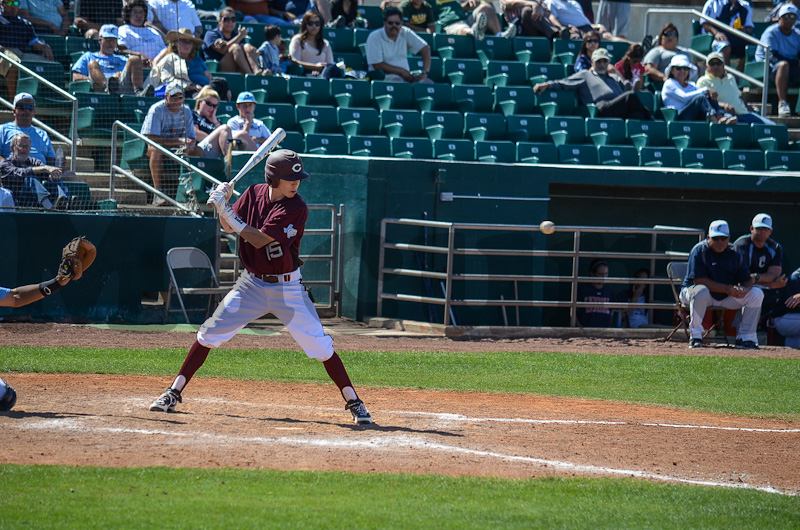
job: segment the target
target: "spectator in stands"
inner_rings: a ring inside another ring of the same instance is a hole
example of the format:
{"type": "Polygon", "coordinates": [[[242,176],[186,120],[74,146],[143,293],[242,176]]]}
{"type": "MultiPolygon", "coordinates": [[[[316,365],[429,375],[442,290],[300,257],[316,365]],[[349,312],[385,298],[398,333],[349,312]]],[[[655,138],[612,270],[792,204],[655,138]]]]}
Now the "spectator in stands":
{"type": "Polygon", "coordinates": [[[625,80],[629,81],[633,90],[638,91],[644,89],[644,80],[645,70],[642,62],[644,55],[644,50],[642,44],[632,44],[627,51],[621,60],[615,65],[615,69],[620,76],[625,80]]]}
{"type": "Polygon", "coordinates": [[[249,30],[240,24],[237,30],[235,12],[230,6],[221,10],[218,20],[218,28],[208,31],[204,38],[204,52],[206,60],[215,60],[219,62],[219,70],[223,72],[238,72],[244,74],[253,74],[260,75],[262,71],[258,62],[258,54],[256,48],[245,41],[249,30]]]}
{"type": "Polygon", "coordinates": [[[4,187],[10,191],[14,198],[16,207],[34,207],[39,206],[49,209],[55,208],[60,209],[68,208],[70,197],[62,179],[62,168],[46,165],[40,160],[29,156],[31,148],[31,137],[24,133],[17,133],[11,140],[11,156],[0,163],[0,176],[4,187]],[[45,185],[40,181],[45,178],[45,185]]]}
{"type": "Polygon", "coordinates": [[[574,1],[580,8],[585,17],[589,20],[591,24],[595,24],[595,17],[592,4],[592,0],[568,0],[570,1],[574,1]]]}
{"type": "Polygon", "coordinates": [[[534,92],[538,94],[548,89],[555,90],[569,90],[576,91],[583,105],[595,104],[597,108],[597,117],[614,117],[626,119],[637,119],[652,120],[653,116],[640,100],[636,93],[627,89],[619,75],[608,69],[610,58],[608,52],[603,48],[598,48],[592,55],[592,68],[578,72],[564,79],[545,82],[536,84],[533,88],[534,92]]]}
{"type": "Polygon", "coordinates": [[[783,249],[781,245],[771,238],[773,227],[771,216],[765,213],[759,213],[752,220],[749,234],[742,235],[734,242],[733,246],[743,257],[754,280],[754,284],[762,288],[779,289],[784,288],[787,282],[786,277],[782,272],[783,249]]]}
{"type": "Polygon", "coordinates": [[[271,15],[271,7],[273,2],[261,0],[226,0],[226,5],[243,14],[243,22],[248,23],[254,23],[269,24],[281,26],[289,26],[293,24],[281,17],[271,15]]]}
{"type": "Polygon", "coordinates": [[[506,30],[502,31],[496,11],[491,3],[485,3],[478,0],[440,0],[434,2],[432,6],[437,20],[441,25],[445,33],[449,35],[470,35],[479,41],[483,40],[487,32],[492,35],[496,35],[511,39],[516,36],[516,25],[509,26],[506,30]]]}
{"type": "Polygon", "coordinates": [[[739,123],[751,123],[774,124],[771,120],[757,114],[751,110],[741,97],[741,92],[733,76],[725,71],[724,57],[720,53],[714,52],[708,55],[706,63],[706,72],[697,82],[698,88],[707,88],[712,89],[718,94],[717,101],[721,109],[731,115],[736,116],[739,123]]]}
{"type": "Polygon", "coordinates": [[[326,26],[334,28],[342,28],[347,27],[353,30],[356,26],[358,21],[358,0],[331,0],[329,4],[330,15],[330,19],[326,18],[324,11],[322,7],[328,0],[314,0],[318,9],[328,21],[326,26]]]}
{"type": "Polygon", "coordinates": [[[306,76],[339,77],[336,73],[339,69],[334,63],[332,49],[329,42],[323,38],[322,25],[322,19],[318,12],[308,11],[303,16],[299,32],[292,37],[289,47],[289,54],[293,62],[303,67],[306,76]]]}
{"type": "Polygon", "coordinates": [[[285,72],[281,60],[280,46],[283,41],[280,28],[274,25],[266,25],[264,28],[265,40],[257,50],[258,54],[259,64],[263,75],[280,75],[285,72]]]}
{"type": "Polygon", "coordinates": [[[220,101],[219,94],[209,86],[205,86],[196,96],[194,111],[192,113],[195,129],[195,134],[196,141],[200,142],[210,135],[217,129],[222,126],[216,115],[220,101]]]}
{"type": "Polygon", "coordinates": [[[98,33],[102,25],[111,24],[117,26],[124,24],[122,16],[123,3],[114,1],[104,0],[80,0],[80,2],[76,2],[77,11],[75,17],[74,24],[84,33],[86,38],[98,38],[98,33]]]}
{"type": "MultiPolygon", "coordinates": [[[[270,0],[270,14],[274,17],[281,19],[291,25],[301,25],[304,16],[312,7],[310,0],[270,0]]],[[[271,23],[281,25],[276,21],[269,21],[271,23]]]]}
{"type": "Polygon", "coordinates": [[[168,48],[156,59],[156,63],[151,72],[149,81],[158,94],[160,88],[175,80],[179,82],[187,94],[192,96],[204,86],[210,84],[218,93],[228,95],[227,83],[219,83],[215,84],[207,65],[198,55],[198,50],[203,41],[194,37],[189,29],[183,28],[179,31],[171,31],[167,34],[168,48]]]}
{"type": "MultiPolygon", "coordinates": [[[[649,323],[649,319],[648,310],[644,308],[631,308],[621,310],[620,326],[626,328],[638,328],[649,323]]],[[[620,302],[629,303],[647,303],[649,300],[648,285],[643,283],[633,284],[626,290],[621,293],[618,298],[620,302]]],[[[645,279],[650,277],[649,270],[643,268],[635,271],[634,278],[645,279]]]]}
{"type": "Polygon", "coordinates": [[[176,31],[187,27],[191,29],[194,36],[201,38],[203,34],[202,24],[197,13],[195,6],[190,0],[147,0],[150,7],[148,14],[148,20],[150,21],[163,32],[176,31]]]}
{"type": "MultiPolygon", "coordinates": [[[[606,261],[599,259],[594,259],[590,265],[590,276],[598,278],[597,283],[582,283],[578,284],[576,301],[581,302],[589,302],[596,303],[601,302],[608,303],[612,301],[614,297],[610,286],[606,285],[604,281],[609,275],[609,267],[606,261]]],[[[608,307],[586,307],[577,309],[577,317],[581,327],[601,328],[611,327],[611,309],[608,307]]]]}
{"type": "Polygon", "coordinates": [[[598,30],[602,33],[606,32],[605,28],[593,27],[590,19],[585,15],[584,11],[578,3],[574,0],[546,0],[548,8],[551,14],[550,18],[551,22],[559,28],[562,38],[568,36],[573,39],[581,39],[585,34],[594,30],[598,30]]]}
{"type": "Polygon", "coordinates": [[[22,0],[19,6],[19,15],[23,18],[31,22],[38,32],[46,34],[54,34],[65,37],[71,24],[70,17],[62,0],[22,0]]]}
{"type": "Polygon", "coordinates": [[[406,81],[412,83],[433,83],[428,77],[431,63],[431,50],[425,41],[409,28],[404,26],[401,11],[395,7],[389,7],[384,10],[384,27],[371,32],[366,41],[366,58],[370,71],[379,71],[385,74],[384,79],[388,81],[406,81]],[[408,58],[408,52],[421,55],[423,62],[422,73],[415,75],[411,73],[408,58]]]}
{"type": "Polygon", "coordinates": [[[123,18],[126,24],[119,28],[118,34],[119,36],[118,45],[120,53],[131,55],[138,55],[141,59],[144,67],[151,68],[155,59],[166,47],[166,35],[154,25],[147,20],[148,5],[145,0],[133,0],[123,8],[123,18]]]}
{"type": "Polygon", "coordinates": [[[239,150],[254,151],[270,136],[271,132],[260,119],[255,118],[255,112],[256,104],[254,96],[251,92],[244,91],[240,93],[237,99],[237,108],[239,115],[228,120],[226,129],[221,133],[219,142],[220,146],[226,146],[230,143],[239,140],[241,147],[239,150]]]}
{"type": "Polygon", "coordinates": [[[784,294],[786,298],[780,311],[774,311],[774,322],[776,330],[785,338],[785,346],[795,348],[800,348],[800,267],[792,273],[786,286],[786,290],[784,294]]]}
{"type": "Polygon", "coordinates": [[[778,112],[779,117],[791,117],[791,109],[787,100],[789,86],[798,86],[800,82],[800,31],[795,25],[798,18],[798,10],[793,4],[786,4],[779,11],[779,19],[778,24],[770,26],[762,33],[760,40],[770,45],[770,57],[766,57],[766,49],[760,46],[756,50],[755,61],[769,61],[771,69],[770,78],[775,84],[779,99],[778,112]]]}
{"type": "Polygon", "coordinates": [[[773,0],[773,8],[768,15],[764,16],[764,21],[773,24],[779,22],[779,13],[781,8],[785,5],[796,5],[794,0],[778,1],[780,0],[773,0]]]}
{"type": "Polygon", "coordinates": [[[28,156],[39,160],[44,164],[54,165],[56,160],[56,154],[47,132],[33,125],[36,109],[36,103],[34,97],[28,93],[21,92],[17,94],[13,101],[14,107],[14,120],[0,125],[0,158],[8,158],[11,154],[11,139],[22,132],[31,138],[31,146],[28,156]]]}
{"type": "MultiPolygon", "coordinates": [[[[594,51],[600,47],[601,39],[601,35],[595,31],[591,31],[584,34],[582,44],[574,66],[574,72],[577,72],[588,69],[592,67],[592,62],[591,57],[594,51]]],[[[613,72],[613,67],[610,68],[613,72]]]]}
{"type": "Polygon", "coordinates": [[[99,38],[100,50],[96,52],[85,52],[74,64],[72,70],[72,81],[90,80],[92,84],[92,90],[96,92],[105,92],[113,94],[130,94],[141,91],[143,84],[142,58],[136,55],[126,56],[116,54],[118,35],[117,27],[112,25],[104,25],[100,30],[99,38]]]}
{"type": "Polygon", "coordinates": [[[726,114],[717,103],[718,94],[715,90],[708,88],[699,88],[693,83],[689,81],[690,71],[697,69],[684,55],[675,55],[666,70],[667,79],[663,86],[661,94],[664,107],[670,107],[677,110],[677,121],[703,121],[707,120],[714,123],[736,123],[737,117],[726,114]]]}
{"type": "Polygon", "coordinates": [[[762,290],[754,286],[754,280],[751,276],[743,256],[729,243],[730,235],[728,223],[723,220],[715,220],[710,225],[707,239],[695,245],[689,256],[687,274],[682,285],[680,297],[682,303],[689,305],[691,314],[690,323],[691,336],[690,348],[702,347],[703,326],[702,322],[707,308],[711,307],[738,310],[743,308],[742,319],[737,331],[736,348],[751,349],[758,349],[757,326],[760,315],[763,296],[762,290]]]}
{"type": "MultiPolygon", "coordinates": [[[[752,17],[752,11],[749,2],[741,0],[707,0],[703,8],[703,14],[729,26],[736,30],[752,35],[754,28],[752,17]]],[[[738,66],[739,71],[744,71],[746,41],[731,32],[727,32],[706,21],[702,26],[702,33],[713,35],[712,51],[719,52],[723,55],[726,65],[730,64],[731,55],[740,58],[738,66]]]]}
{"type": "Polygon", "coordinates": [[[550,14],[549,9],[544,6],[545,0],[500,0],[500,9],[508,25],[516,25],[518,28],[518,33],[526,37],[543,36],[551,40],[560,34],[560,29],[550,21],[550,14]]]}
{"type": "Polygon", "coordinates": [[[653,47],[645,56],[643,60],[645,71],[650,80],[658,83],[662,83],[666,81],[668,77],[665,72],[673,57],[677,55],[684,55],[689,61],[692,58],[685,52],[678,49],[678,44],[679,34],[676,26],[670,22],[664,25],[658,36],[657,42],[657,46],[653,47]]]}
{"type": "MultiPolygon", "coordinates": [[[[165,91],[165,99],[154,104],[150,108],[142,125],[141,133],[160,145],[178,154],[184,154],[196,156],[203,156],[203,152],[195,145],[196,134],[191,110],[184,103],[185,96],[183,88],[179,80],[174,80],[167,87],[165,91]]],[[[163,153],[152,146],[148,146],[147,154],[149,158],[149,166],[154,187],[160,191],[165,181],[163,153]]],[[[166,200],[158,195],[154,195],[152,205],[159,206],[165,204],[166,200]]]]}
{"type": "MultiPolygon", "coordinates": [[[[18,62],[29,61],[54,60],[50,46],[38,39],[35,30],[30,22],[18,16],[19,4],[18,0],[2,0],[3,15],[0,19],[0,50],[10,56],[18,62]]],[[[5,59],[0,59],[0,75],[6,78],[6,84],[10,99],[14,97],[19,74],[19,69],[5,59]]]]}
{"type": "MultiPolygon", "coordinates": [[[[403,0],[397,8],[398,8],[402,14],[403,22],[405,26],[415,32],[428,33],[432,34],[435,33],[435,19],[432,8],[429,3],[424,0],[403,0]]],[[[384,7],[384,30],[385,24],[386,13],[384,7]]]]}
{"type": "Polygon", "coordinates": [[[598,8],[597,22],[608,29],[614,35],[623,38],[627,35],[630,15],[631,4],[630,0],[600,0],[598,8]]]}

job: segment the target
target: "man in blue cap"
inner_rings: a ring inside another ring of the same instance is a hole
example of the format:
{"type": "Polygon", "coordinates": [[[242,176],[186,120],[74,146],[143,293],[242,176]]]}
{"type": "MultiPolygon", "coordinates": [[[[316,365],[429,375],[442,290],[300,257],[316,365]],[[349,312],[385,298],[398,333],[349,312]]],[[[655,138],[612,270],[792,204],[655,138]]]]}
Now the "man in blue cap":
{"type": "Polygon", "coordinates": [[[751,276],[745,259],[730,243],[730,232],[728,224],[725,220],[715,220],[710,225],[707,239],[695,245],[689,256],[687,273],[681,288],[680,297],[681,302],[690,306],[691,317],[690,324],[691,337],[690,348],[702,347],[703,321],[706,310],[711,307],[737,310],[742,309],[742,319],[737,331],[736,348],[745,349],[758,349],[758,342],[756,333],[763,297],[761,289],[754,287],[755,281],[751,276]]]}
{"type": "Polygon", "coordinates": [[[240,142],[236,150],[254,151],[270,136],[271,132],[261,120],[255,118],[256,101],[252,92],[244,91],[237,96],[236,104],[239,115],[228,120],[227,125],[228,129],[220,133],[219,145],[224,148],[230,143],[238,140],[240,142]]]}

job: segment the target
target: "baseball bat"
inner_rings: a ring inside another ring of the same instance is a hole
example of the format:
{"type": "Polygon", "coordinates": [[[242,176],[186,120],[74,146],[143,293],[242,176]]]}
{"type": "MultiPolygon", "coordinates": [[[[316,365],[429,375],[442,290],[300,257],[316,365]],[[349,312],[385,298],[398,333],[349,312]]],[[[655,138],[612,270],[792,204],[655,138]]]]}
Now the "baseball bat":
{"type": "Polygon", "coordinates": [[[286,133],[284,129],[279,127],[273,132],[255,152],[246,163],[229,182],[232,188],[239,179],[240,179],[259,163],[286,137],[286,133]]]}

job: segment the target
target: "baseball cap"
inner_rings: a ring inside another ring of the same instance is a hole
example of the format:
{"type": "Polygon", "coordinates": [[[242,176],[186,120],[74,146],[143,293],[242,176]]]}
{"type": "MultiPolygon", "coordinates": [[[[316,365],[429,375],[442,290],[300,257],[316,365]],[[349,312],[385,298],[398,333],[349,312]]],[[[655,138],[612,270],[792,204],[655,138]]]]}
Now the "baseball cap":
{"type": "Polygon", "coordinates": [[[603,48],[599,48],[592,53],[591,58],[592,64],[599,59],[605,59],[610,61],[610,57],[609,52],[603,48]]]}
{"type": "Polygon", "coordinates": [[[711,52],[707,57],[707,62],[709,62],[715,59],[724,62],[724,56],[719,52],[711,52]]]}
{"type": "Polygon", "coordinates": [[[753,218],[752,223],[753,228],[766,228],[771,229],[773,228],[772,224],[772,220],[771,216],[765,213],[759,213],[753,218]]]}
{"type": "Polygon", "coordinates": [[[238,98],[237,96],[236,104],[243,103],[247,102],[256,103],[255,97],[252,92],[247,91],[239,92],[238,98]]]}
{"type": "Polygon", "coordinates": [[[181,84],[177,80],[173,80],[173,81],[169,83],[166,89],[165,94],[166,96],[170,96],[179,93],[184,93],[184,90],[181,84]]]}
{"type": "Polygon", "coordinates": [[[796,15],[798,14],[798,11],[796,5],[786,3],[780,8],[778,12],[778,18],[782,17],[785,15],[790,13],[796,15]]]}
{"type": "Polygon", "coordinates": [[[25,100],[30,100],[35,106],[35,100],[33,96],[29,93],[23,92],[19,92],[21,93],[17,93],[13,101],[14,107],[16,107],[18,103],[19,103],[25,100]]]}
{"type": "Polygon", "coordinates": [[[296,152],[286,149],[280,149],[272,153],[267,159],[265,171],[267,177],[293,181],[302,180],[308,178],[309,174],[305,172],[301,158],[296,152]]]}
{"type": "Polygon", "coordinates": [[[118,29],[116,25],[110,24],[105,25],[101,26],[99,34],[100,38],[111,38],[118,39],[118,29]]]}
{"type": "Polygon", "coordinates": [[[716,220],[712,221],[709,227],[709,237],[717,237],[721,236],[726,237],[730,237],[730,232],[728,224],[725,220],[716,220]]]}

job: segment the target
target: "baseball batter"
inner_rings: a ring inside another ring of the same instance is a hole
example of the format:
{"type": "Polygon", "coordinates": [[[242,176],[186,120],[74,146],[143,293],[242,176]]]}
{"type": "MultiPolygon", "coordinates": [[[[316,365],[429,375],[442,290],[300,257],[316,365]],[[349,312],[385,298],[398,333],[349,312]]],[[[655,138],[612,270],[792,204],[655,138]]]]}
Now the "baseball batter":
{"type": "Polygon", "coordinates": [[[309,177],[298,154],[286,149],[276,151],[268,157],[265,171],[267,183],[250,186],[232,207],[227,203],[233,191],[229,183],[220,184],[209,196],[218,212],[222,226],[228,233],[239,233],[239,254],[244,270],[211,317],[204,322],[174,382],[150,407],[151,411],[171,412],[182,399],[181,393],[194,374],[204,363],[211,348],[219,347],[252,321],[268,313],[275,315],[284,325],[310,358],[321,361],[330,377],[339,389],[356,424],[372,424],[372,418],[355,391],[340,357],[334,352],[332,338],[325,334],[317,312],[301,281],[299,252],[309,209],[298,193],[300,181],[309,177]]]}

